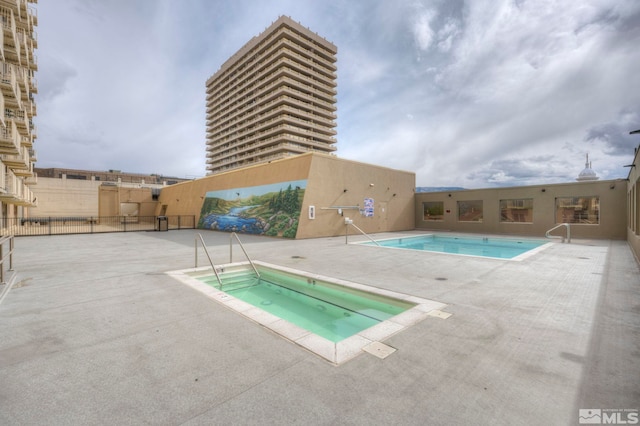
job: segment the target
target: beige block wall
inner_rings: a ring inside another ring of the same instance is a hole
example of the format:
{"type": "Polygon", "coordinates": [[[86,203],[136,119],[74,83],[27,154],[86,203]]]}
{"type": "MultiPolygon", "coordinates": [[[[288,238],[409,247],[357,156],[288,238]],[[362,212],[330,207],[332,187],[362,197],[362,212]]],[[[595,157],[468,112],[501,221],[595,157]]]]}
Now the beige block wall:
{"type": "MultiPolygon", "coordinates": [[[[478,233],[524,235],[544,237],[547,230],[556,226],[555,213],[555,201],[557,197],[599,196],[600,200],[600,221],[599,225],[579,224],[571,224],[571,233],[573,238],[599,238],[626,239],[625,227],[626,219],[626,183],[620,179],[609,181],[596,181],[534,186],[453,191],[416,194],[415,211],[416,227],[420,229],[443,230],[478,233]],[[500,222],[500,214],[499,201],[506,199],[524,199],[533,199],[533,223],[516,223],[500,222]],[[483,200],[483,222],[458,222],[457,217],[457,201],[483,200]],[[427,201],[443,201],[445,210],[444,221],[425,221],[423,217],[423,203],[427,201]]],[[[553,235],[560,235],[565,231],[557,230],[553,235]]]]}
{"type": "Polygon", "coordinates": [[[249,187],[296,180],[308,179],[296,238],[309,238],[345,235],[344,217],[353,218],[355,224],[368,233],[414,229],[413,202],[416,174],[342,159],[329,155],[310,153],[285,159],[235,170],[163,188],[156,213],[160,215],[195,215],[197,222],[207,192],[249,187]],[[357,206],[362,210],[365,198],[374,198],[374,217],[363,217],[358,210],[344,209],[341,216],[333,206],[357,206]],[[309,219],[309,206],[315,206],[315,219],[309,219]]]}
{"type": "Polygon", "coordinates": [[[38,206],[29,208],[29,217],[36,217],[41,216],[46,217],[50,216],[54,217],[71,216],[98,216],[98,192],[101,182],[97,181],[53,178],[44,178],[40,177],[37,184],[31,187],[33,193],[37,198],[38,206]]]}
{"type": "Polygon", "coordinates": [[[114,216],[127,215],[127,212],[122,211],[121,207],[121,203],[137,204],[138,208],[138,212],[137,216],[155,216],[158,204],[158,202],[153,200],[152,189],[147,187],[141,188],[136,188],[101,185],[97,195],[99,202],[99,216],[114,216]]]}
{"type": "Polygon", "coordinates": [[[38,201],[38,206],[29,209],[29,217],[106,216],[115,216],[120,215],[120,202],[132,202],[140,204],[139,216],[154,216],[158,202],[152,199],[152,190],[148,188],[123,187],[103,185],[102,181],[71,179],[49,178],[39,178],[37,185],[33,186],[32,190],[38,201]]]}

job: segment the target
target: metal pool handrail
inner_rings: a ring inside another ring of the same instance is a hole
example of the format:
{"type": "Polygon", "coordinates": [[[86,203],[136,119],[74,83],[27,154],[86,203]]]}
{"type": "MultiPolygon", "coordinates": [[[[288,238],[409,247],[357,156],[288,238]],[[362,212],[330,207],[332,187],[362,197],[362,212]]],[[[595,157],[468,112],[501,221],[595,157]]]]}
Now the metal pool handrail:
{"type": "Polygon", "coordinates": [[[212,261],[203,238],[201,234],[197,234],[197,236],[195,240],[195,266],[197,269],[198,265],[198,245],[197,247],[198,241],[198,237],[204,249],[208,259],[210,263],[214,273],[219,283],[219,288],[222,289],[222,282],[220,277],[217,271],[215,266],[212,261]]]}
{"type": "Polygon", "coordinates": [[[371,241],[377,245],[380,246],[380,244],[372,238],[352,222],[354,221],[348,218],[345,218],[345,241],[348,245],[348,226],[350,225],[357,229],[357,230],[365,236],[371,241]]]}
{"type": "Polygon", "coordinates": [[[554,236],[550,234],[553,231],[561,227],[566,227],[566,234],[567,242],[571,244],[571,239],[570,224],[568,223],[562,223],[548,230],[545,234],[546,238],[558,238],[562,240],[562,243],[564,243],[565,237],[563,236],[554,236]]]}
{"type": "Polygon", "coordinates": [[[236,240],[240,246],[245,256],[249,262],[253,269],[256,274],[257,277],[260,278],[260,275],[257,269],[244,247],[238,236],[235,232],[232,232],[230,236],[230,263],[233,263],[233,238],[235,237],[236,240]]]}

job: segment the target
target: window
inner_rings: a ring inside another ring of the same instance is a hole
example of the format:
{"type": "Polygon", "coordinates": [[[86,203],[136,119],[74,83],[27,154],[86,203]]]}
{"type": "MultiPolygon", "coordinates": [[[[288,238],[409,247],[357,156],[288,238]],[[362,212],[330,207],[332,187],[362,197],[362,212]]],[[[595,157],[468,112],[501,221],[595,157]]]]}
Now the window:
{"type": "Polygon", "coordinates": [[[510,222],[533,223],[533,199],[507,199],[505,200],[500,200],[500,222],[510,222]]]}
{"type": "Polygon", "coordinates": [[[423,221],[442,221],[444,218],[443,214],[444,212],[444,202],[433,201],[435,202],[423,202],[423,221]]]}
{"type": "Polygon", "coordinates": [[[67,179],[88,180],[86,175],[68,174],[66,175],[67,179]]]}
{"type": "Polygon", "coordinates": [[[556,198],[556,223],[587,224],[599,224],[599,197],[595,196],[587,196],[583,197],[564,197],[556,198]]]}
{"type": "Polygon", "coordinates": [[[483,222],[483,200],[477,200],[475,201],[457,201],[458,209],[458,221],[465,222],[483,222]]]}

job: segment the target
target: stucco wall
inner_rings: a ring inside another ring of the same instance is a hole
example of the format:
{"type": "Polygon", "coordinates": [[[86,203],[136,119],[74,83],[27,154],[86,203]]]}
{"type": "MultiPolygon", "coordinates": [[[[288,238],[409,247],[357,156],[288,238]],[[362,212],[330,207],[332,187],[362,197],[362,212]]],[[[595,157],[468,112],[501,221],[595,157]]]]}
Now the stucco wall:
{"type": "MultiPolygon", "coordinates": [[[[316,155],[313,159],[302,209],[297,238],[311,238],[325,236],[345,235],[344,217],[353,219],[355,225],[367,233],[407,230],[414,229],[413,207],[414,203],[415,173],[411,173],[333,157],[316,155]],[[364,208],[365,198],[373,200],[373,216],[366,216],[359,211],[364,208]],[[315,207],[315,219],[309,219],[309,206],[315,207]],[[339,215],[337,207],[342,206],[342,214],[339,215]]],[[[349,233],[358,233],[352,227],[349,233]]]]}
{"type": "MultiPolygon", "coordinates": [[[[625,227],[626,219],[626,183],[620,179],[610,181],[596,181],[534,186],[421,193],[416,194],[415,213],[416,227],[422,229],[445,230],[478,233],[526,235],[543,237],[548,230],[556,225],[555,212],[556,197],[575,197],[598,196],[600,204],[600,223],[596,225],[588,224],[571,224],[572,238],[599,238],[626,239],[625,227]],[[500,222],[500,201],[509,199],[533,199],[533,219],[531,223],[500,222]],[[483,222],[458,222],[458,201],[472,201],[483,200],[483,222]],[[443,221],[424,221],[422,204],[427,201],[443,201],[445,210],[443,221]]],[[[554,235],[560,235],[564,231],[558,230],[554,235]]]]}
{"type": "Polygon", "coordinates": [[[181,183],[163,188],[160,194],[156,215],[194,215],[197,222],[207,192],[212,191],[229,190],[235,188],[243,188],[294,180],[307,179],[312,156],[304,155],[291,158],[253,166],[213,175],[187,182],[181,183]]]}
{"type": "Polygon", "coordinates": [[[640,260],[640,169],[640,146],[636,152],[633,164],[634,166],[630,168],[627,185],[627,197],[626,201],[627,209],[627,240],[635,254],[636,258],[640,260]]]}
{"type": "Polygon", "coordinates": [[[413,202],[415,174],[342,159],[328,155],[310,153],[268,163],[235,170],[163,188],[156,213],[160,215],[194,215],[199,218],[207,192],[228,190],[307,179],[296,239],[344,235],[344,216],[354,219],[355,224],[367,232],[414,229],[413,202]],[[363,210],[365,198],[373,199],[373,217],[364,217],[358,209],[344,209],[341,216],[333,206],[358,206],[363,210]],[[315,206],[315,219],[309,219],[309,206],[315,206]]]}

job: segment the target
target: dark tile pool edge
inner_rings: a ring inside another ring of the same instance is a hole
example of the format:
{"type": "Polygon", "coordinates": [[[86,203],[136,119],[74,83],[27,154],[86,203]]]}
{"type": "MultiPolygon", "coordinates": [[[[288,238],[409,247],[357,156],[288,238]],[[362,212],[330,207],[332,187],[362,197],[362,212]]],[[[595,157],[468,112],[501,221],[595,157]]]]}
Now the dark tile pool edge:
{"type": "MultiPolygon", "coordinates": [[[[234,297],[197,279],[198,275],[212,274],[211,267],[193,268],[166,272],[166,274],[252,321],[324,359],[334,364],[339,365],[363,353],[363,348],[374,342],[380,342],[414,325],[430,316],[442,319],[441,310],[446,304],[405,294],[321,275],[259,261],[254,261],[254,264],[340,285],[409,302],[416,305],[406,311],[337,343],[314,334],[278,317],[234,297]]],[[[248,261],[230,264],[220,265],[216,268],[250,268],[248,261]]]]}

